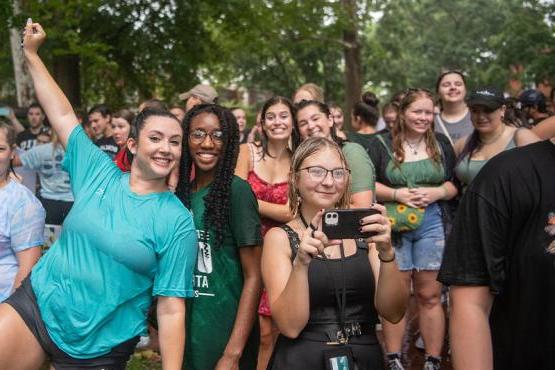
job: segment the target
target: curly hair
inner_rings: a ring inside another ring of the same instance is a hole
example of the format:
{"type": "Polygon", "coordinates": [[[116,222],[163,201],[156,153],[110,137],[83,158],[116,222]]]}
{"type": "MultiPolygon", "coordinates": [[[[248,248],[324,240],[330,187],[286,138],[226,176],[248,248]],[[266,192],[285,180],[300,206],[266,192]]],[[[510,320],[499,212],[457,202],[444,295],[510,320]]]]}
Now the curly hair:
{"type": "MultiPolygon", "coordinates": [[[[429,99],[433,102],[435,101],[431,92],[425,89],[416,88],[412,88],[407,90],[405,95],[400,102],[399,107],[399,112],[396,123],[392,128],[392,150],[394,154],[394,164],[398,166],[405,161],[405,152],[403,148],[403,142],[406,138],[406,123],[403,117],[405,113],[411,104],[420,99],[429,99]]],[[[441,155],[437,141],[435,137],[434,129],[432,120],[432,125],[426,132],[424,135],[424,139],[429,156],[437,165],[441,165],[441,155]]]]}
{"type": "Polygon", "coordinates": [[[184,136],[183,145],[183,155],[180,163],[179,182],[175,192],[178,197],[187,208],[191,207],[192,182],[190,181],[194,163],[193,159],[189,151],[189,135],[191,122],[197,116],[203,113],[214,114],[218,119],[223,135],[222,153],[216,166],[215,174],[208,193],[204,198],[205,211],[202,217],[207,229],[209,228],[214,231],[215,247],[221,246],[224,238],[223,230],[229,221],[231,209],[231,189],[239,148],[239,132],[236,120],[230,110],[215,104],[201,104],[192,108],[186,115],[183,121],[184,136]]]}

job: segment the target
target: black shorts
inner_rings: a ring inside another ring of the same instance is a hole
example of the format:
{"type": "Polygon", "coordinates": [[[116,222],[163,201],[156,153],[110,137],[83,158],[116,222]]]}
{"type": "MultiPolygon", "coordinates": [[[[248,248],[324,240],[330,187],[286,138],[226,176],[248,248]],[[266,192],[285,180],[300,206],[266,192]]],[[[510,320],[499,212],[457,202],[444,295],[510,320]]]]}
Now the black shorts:
{"type": "Polygon", "coordinates": [[[41,202],[46,212],[46,216],[45,223],[53,225],[62,225],[64,220],[73,206],[73,202],[62,201],[58,200],[53,200],[37,196],[41,202]]]}
{"type": "Polygon", "coordinates": [[[35,337],[49,358],[53,367],[57,370],[76,370],[80,369],[95,370],[116,370],[125,369],[127,361],[134,351],[135,347],[139,340],[138,336],[122,343],[113,348],[111,352],[102,356],[88,359],[77,359],[72,357],[60,349],[52,340],[48,333],[40,314],[35,295],[31,287],[30,276],[23,281],[21,286],[4,302],[13,307],[23,320],[35,337]]]}

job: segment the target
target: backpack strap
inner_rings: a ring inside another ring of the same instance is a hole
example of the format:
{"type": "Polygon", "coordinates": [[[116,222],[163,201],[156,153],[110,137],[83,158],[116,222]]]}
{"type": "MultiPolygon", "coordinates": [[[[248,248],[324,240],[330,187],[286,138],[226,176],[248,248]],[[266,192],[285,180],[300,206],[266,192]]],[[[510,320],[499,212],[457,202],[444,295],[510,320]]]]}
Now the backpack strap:
{"type": "Polygon", "coordinates": [[[293,261],[297,253],[299,247],[300,241],[299,235],[289,226],[285,224],[285,225],[280,226],[286,233],[289,240],[289,244],[291,249],[292,254],[291,257],[291,261],[293,261]]]}

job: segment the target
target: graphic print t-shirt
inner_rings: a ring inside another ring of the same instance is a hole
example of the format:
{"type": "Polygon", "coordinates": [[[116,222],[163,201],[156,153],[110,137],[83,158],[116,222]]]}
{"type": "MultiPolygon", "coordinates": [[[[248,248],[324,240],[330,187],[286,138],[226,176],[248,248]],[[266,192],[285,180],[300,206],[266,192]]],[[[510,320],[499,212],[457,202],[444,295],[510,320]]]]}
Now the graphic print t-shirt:
{"type": "Polygon", "coordinates": [[[120,148],[118,146],[113,138],[114,137],[103,137],[93,142],[96,145],[104,152],[113,160],[119,151],[120,148]]]}
{"type": "MultiPolygon", "coordinates": [[[[191,207],[198,235],[199,249],[193,284],[195,293],[195,298],[187,300],[187,329],[185,369],[212,370],[223,353],[234,325],[243,284],[242,270],[238,248],[262,245],[261,230],[257,201],[248,183],[234,175],[231,192],[231,212],[228,225],[222,230],[208,230],[205,226],[203,218],[205,210],[204,198],[209,192],[208,186],[192,194],[191,207]],[[224,232],[224,239],[222,246],[213,246],[214,232],[224,232]]],[[[250,369],[255,368],[258,348],[258,334],[253,330],[243,353],[240,368],[250,369]]]]}
{"type": "Polygon", "coordinates": [[[495,297],[490,317],[494,354],[494,366],[496,370],[537,369],[555,369],[555,321],[554,317],[555,307],[555,145],[548,140],[524,147],[504,152],[489,161],[475,179],[462,199],[452,232],[447,244],[438,280],[448,285],[467,286],[488,286],[495,297]]]}

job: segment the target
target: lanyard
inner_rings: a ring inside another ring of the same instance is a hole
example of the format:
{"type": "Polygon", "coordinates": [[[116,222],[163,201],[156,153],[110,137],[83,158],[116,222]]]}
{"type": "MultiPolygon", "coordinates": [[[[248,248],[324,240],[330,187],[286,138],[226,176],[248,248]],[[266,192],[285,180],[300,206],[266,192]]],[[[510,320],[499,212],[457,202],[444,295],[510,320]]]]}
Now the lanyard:
{"type": "MultiPolygon", "coordinates": [[[[341,293],[337,287],[336,280],[333,276],[330,269],[330,262],[324,253],[322,253],[321,257],[324,261],[328,274],[333,283],[334,293],[336,300],[337,310],[340,328],[342,329],[342,334],[345,341],[349,340],[346,334],[345,326],[346,296],[346,283],[345,278],[344,265],[345,253],[343,243],[340,243],[340,250],[341,256],[340,260],[341,274],[341,293]]],[[[309,226],[301,212],[299,212],[300,218],[305,228],[309,228],[309,226]]],[[[341,339],[338,334],[338,340],[342,340],[341,339]]]]}

